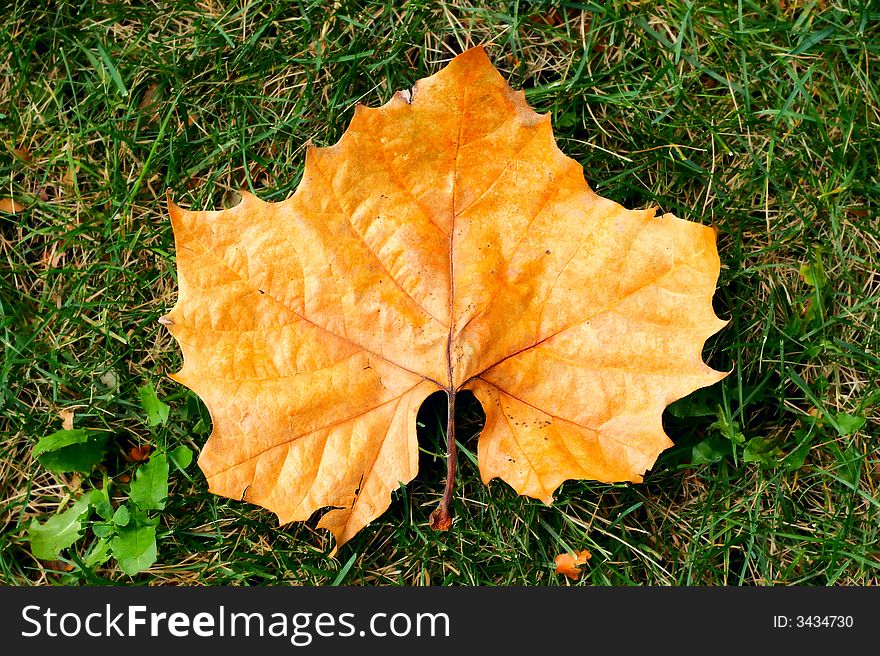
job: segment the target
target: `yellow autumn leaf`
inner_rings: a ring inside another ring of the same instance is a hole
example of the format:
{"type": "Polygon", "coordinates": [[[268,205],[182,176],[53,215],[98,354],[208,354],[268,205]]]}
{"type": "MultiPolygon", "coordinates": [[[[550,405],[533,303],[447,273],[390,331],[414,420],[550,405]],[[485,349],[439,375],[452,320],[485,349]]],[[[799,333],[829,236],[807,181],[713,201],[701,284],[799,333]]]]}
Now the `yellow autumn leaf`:
{"type": "Polygon", "coordinates": [[[163,319],[184,352],[184,366],[173,378],[198,393],[210,411],[214,429],[198,460],[213,492],[270,508],[283,523],[308,519],[318,508],[331,507],[318,524],[334,533],[338,547],[388,508],[392,491],[417,475],[416,412],[429,393],[444,390],[449,402],[449,473],[445,498],[431,519],[435,528],[448,528],[455,471],[454,414],[456,394],[470,389],[487,415],[477,448],[482,480],[503,479],[519,493],[551,503],[555,489],[566,479],[638,482],[670,442],[660,421],[667,404],[726,376],[704,364],[700,353],[707,338],[726,324],[715,315],[711,303],[720,268],[713,229],[651,210],[629,210],[592,192],[578,163],[562,154],[554,141],[549,116],[536,114],[496,71],[481,47],[454,58],[445,68],[375,110],[358,106],[348,130],[334,147],[307,149],[304,177],[291,198],[271,204],[243,192],[241,204],[225,211],[187,211],[170,203],[177,253],[180,298],[163,319]]]}

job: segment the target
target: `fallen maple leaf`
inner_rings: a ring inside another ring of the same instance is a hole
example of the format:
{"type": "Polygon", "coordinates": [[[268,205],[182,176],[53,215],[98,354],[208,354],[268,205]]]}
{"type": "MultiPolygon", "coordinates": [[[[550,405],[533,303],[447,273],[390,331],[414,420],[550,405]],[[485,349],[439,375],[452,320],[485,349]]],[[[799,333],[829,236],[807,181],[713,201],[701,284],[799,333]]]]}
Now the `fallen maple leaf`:
{"type": "Polygon", "coordinates": [[[557,574],[561,574],[573,580],[578,580],[581,574],[579,566],[585,564],[591,557],[589,550],[582,550],[573,553],[565,552],[556,556],[555,561],[557,574]]]}
{"type": "Polygon", "coordinates": [[[431,522],[435,528],[448,528],[456,464],[454,413],[456,394],[471,389],[487,416],[477,449],[482,479],[502,478],[519,493],[551,502],[553,492],[566,478],[637,482],[670,442],[660,423],[665,405],[726,376],[702,363],[701,350],[706,339],[725,325],[711,309],[719,265],[713,229],[649,210],[630,210],[596,195],[585,182],[581,166],[564,155],[555,144],[548,115],[536,114],[496,71],[480,47],[454,58],[447,67],[375,110],[358,106],[350,127],[334,147],[307,149],[304,177],[293,197],[275,205],[243,192],[240,204],[225,211],[186,211],[169,202],[178,259],[179,299],[162,319],[184,350],[184,367],[171,377],[192,389],[207,403],[214,429],[198,460],[214,493],[258,504],[275,512],[281,523],[307,519],[320,508],[331,507],[317,525],[334,533],[338,547],[389,507],[391,492],[415,477],[418,461],[416,414],[425,397],[439,389],[448,395],[448,475],[444,497],[431,522]]]}

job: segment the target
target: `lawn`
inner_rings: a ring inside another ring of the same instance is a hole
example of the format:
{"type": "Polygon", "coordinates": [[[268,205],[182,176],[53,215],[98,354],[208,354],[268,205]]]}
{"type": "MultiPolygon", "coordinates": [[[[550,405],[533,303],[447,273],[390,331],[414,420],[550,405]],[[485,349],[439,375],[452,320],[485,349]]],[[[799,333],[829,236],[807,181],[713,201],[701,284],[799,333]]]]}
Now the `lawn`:
{"type": "Polygon", "coordinates": [[[367,584],[574,585],[554,572],[553,557],[569,549],[593,553],[577,585],[864,585],[880,583],[880,332],[880,7],[869,2],[612,2],[595,4],[379,2],[298,2],[101,3],[90,0],[47,12],[44,2],[8,2],[0,12],[0,535],[0,582],[8,585],[130,583],[141,585],[367,584]],[[211,494],[197,466],[170,468],[168,505],[155,511],[156,563],[132,577],[114,559],[95,556],[97,516],[89,516],[83,536],[53,561],[34,557],[28,531],[95,487],[105,489],[114,507],[129,500],[140,454],[188,447],[196,454],[211,430],[206,410],[193,393],[167,378],[181,366],[180,349],[158,320],[176,301],[175,251],[164,193],[197,210],[230,207],[244,188],[269,201],[292,195],[302,175],[305,144],[330,145],[343,133],[358,102],[377,107],[463,50],[482,43],[501,72],[537,111],[551,113],[558,145],[581,165],[595,191],[628,207],[654,207],[716,228],[722,267],[714,308],[731,323],[707,342],[703,359],[731,376],[669,407],[663,421],[674,443],[640,485],[564,482],[552,507],[517,495],[502,481],[483,486],[474,460],[482,413],[475,400],[458,408],[460,467],[453,530],[433,533],[426,523],[443,490],[445,402],[432,397],[419,414],[420,474],[395,494],[390,509],[331,557],[332,538],[311,521],[279,527],[273,513],[211,494]],[[108,435],[108,453],[90,475],[49,472],[31,453],[38,440],[60,429],[72,410],[74,426],[108,435]],[[160,421],[142,390],[151,384],[170,413],[160,421]]]}

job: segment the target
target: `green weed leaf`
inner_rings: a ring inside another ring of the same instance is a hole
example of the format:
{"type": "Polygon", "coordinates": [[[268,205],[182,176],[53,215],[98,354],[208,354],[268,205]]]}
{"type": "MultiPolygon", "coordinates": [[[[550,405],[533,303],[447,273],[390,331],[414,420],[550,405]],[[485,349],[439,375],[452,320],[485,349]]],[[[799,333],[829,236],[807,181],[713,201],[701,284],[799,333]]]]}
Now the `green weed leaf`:
{"type": "Polygon", "coordinates": [[[779,450],[776,448],[775,443],[762,437],[756,437],[749,440],[745,447],[743,454],[743,460],[746,462],[755,462],[767,467],[773,467],[779,464],[779,450]]]}
{"type": "Polygon", "coordinates": [[[165,500],[168,495],[168,487],[169,465],[166,453],[154,453],[147,463],[138,468],[135,477],[130,486],[130,501],[143,510],[160,510],[165,508],[165,500]]]}
{"type": "Polygon", "coordinates": [[[811,262],[803,264],[799,267],[799,274],[805,283],[821,292],[825,288],[826,279],[821,249],[817,249],[816,255],[815,259],[811,262]]]}
{"type": "Polygon", "coordinates": [[[54,472],[74,472],[89,473],[104,457],[108,437],[106,433],[85,429],[64,429],[56,432],[39,440],[33,451],[33,455],[44,467],[54,472]]]}
{"type": "Polygon", "coordinates": [[[67,510],[53,516],[41,524],[36,519],[32,520],[28,528],[28,537],[33,555],[37,558],[43,560],[54,560],[59,557],[61,550],[71,547],[82,535],[83,523],[87,518],[93,506],[101,496],[100,491],[94,490],[79,499],[67,510]]]}
{"type": "Polygon", "coordinates": [[[92,531],[96,537],[102,538],[107,537],[113,534],[115,529],[111,523],[102,522],[98,522],[92,525],[92,531]]]}
{"type": "Polygon", "coordinates": [[[838,412],[836,415],[836,421],[838,433],[842,436],[849,435],[859,430],[866,422],[866,417],[855,416],[844,412],[838,412]]]}
{"type": "Polygon", "coordinates": [[[693,447],[692,450],[691,463],[695,465],[716,463],[731,455],[731,445],[730,441],[723,437],[715,435],[707,438],[693,447]]]}
{"type": "Polygon", "coordinates": [[[119,527],[117,534],[109,543],[110,549],[117,561],[121,570],[131,576],[147,569],[155,563],[157,557],[156,534],[155,526],[133,523],[128,526],[119,527]]]}
{"type": "Polygon", "coordinates": [[[189,447],[182,445],[170,452],[170,456],[175,465],[184,471],[193,461],[193,452],[189,447]]]}
{"type": "Polygon", "coordinates": [[[127,507],[123,504],[118,507],[112,518],[112,522],[117,526],[123,527],[128,525],[130,518],[130,514],[127,507]]]}
{"type": "Polygon", "coordinates": [[[798,441],[798,446],[786,455],[783,461],[784,464],[789,471],[795,471],[803,466],[807,456],[813,445],[813,439],[812,434],[813,432],[812,427],[807,431],[802,428],[795,431],[798,441]]]}
{"type": "Polygon", "coordinates": [[[110,520],[113,516],[114,512],[113,508],[108,499],[102,496],[95,505],[95,510],[100,517],[105,520],[110,520]]]}
{"type": "Polygon", "coordinates": [[[712,406],[712,400],[708,395],[700,394],[703,390],[698,391],[674,402],[667,407],[667,411],[673,416],[679,418],[702,417],[715,415],[716,411],[712,406]]]}
{"type": "Polygon", "coordinates": [[[111,557],[109,541],[105,539],[99,539],[94,542],[84,558],[83,561],[86,568],[93,569],[105,563],[111,557]]]}
{"type": "Polygon", "coordinates": [[[141,405],[147,416],[147,421],[150,426],[155,426],[163,424],[167,422],[169,416],[170,406],[161,401],[158,397],[152,383],[149,383],[139,388],[139,394],[141,405]]]}
{"type": "Polygon", "coordinates": [[[715,429],[724,437],[734,443],[739,444],[745,443],[746,439],[740,429],[740,425],[734,420],[724,413],[723,409],[719,407],[717,412],[718,420],[712,423],[708,428],[715,429]]]}

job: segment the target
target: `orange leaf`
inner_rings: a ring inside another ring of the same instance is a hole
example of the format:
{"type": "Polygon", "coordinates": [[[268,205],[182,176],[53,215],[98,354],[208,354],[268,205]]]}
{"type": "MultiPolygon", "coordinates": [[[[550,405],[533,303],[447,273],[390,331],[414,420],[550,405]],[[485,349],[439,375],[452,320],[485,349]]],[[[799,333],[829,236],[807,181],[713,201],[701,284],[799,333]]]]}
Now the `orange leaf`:
{"type": "MultiPolygon", "coordinates": [[[[192,389],[207,403],[214,429],[198,460],[213,492],[274,510],[281,523],[308,519],[318,508],[331,507],[317,525],[332,531],[339,546],[388,508],[392,491],[416,476],[418,453],[415,425],[418,408],[431,392],[445,390],[452,418],[458,391],[471,390],[482,404],[487,418],[477,447],[483,481],[499,477],[523,494],[551,503],[554,490],[567,478],[638,482],[670,442],[661,425],[662,410],[673,401],[726,376],[702,363],[701,346],[726,323],[715,316],[711,302],[720,267],[712,228],[648,210],[629,210],[592,192],[580,166],[557,149],[547,115],[537,115],[495,70],[481,47],[454,58],[447,67],[375,110],[358,106],[348,130],[334,147],[307,149],[304,177],[292,198],[269,204],[246,192],[237,206],[223,211],[188,211],[168,202],[175,235],[180,290],[176,306],[162,319],[184,350],[184,367],[173,378],[192,389]]],[[[446,493],[431,525],[448,528],[455,472],[454,440],[452,435],[446,493]]]]}
{"type": "Polygon", "coordinates": [[[52,570],[58,572],[69,572],[73,570],[74,566],[70,563],[64,561],[58,560],[53,560],[51,561],[42,561],[47,569],[52,570]]]}
{"type": "Polygon", "coordinates": [[[31,161],[31,154],[29,150],[26,146],[23,146],[19,148],[11,148],[11,152],[18,158],[22,160],[27,162],[31,161]]]}
{"type": "Polygon", "coordinates": [[[133,446],[128,450],[127,455],[128,459],[139,464],[145,462],[149,459],[152,448],[150,444],[142,444],[140,445],[133,446]]]}
{"type": "Polygon", "coordinates": [[[578,580],[581,573],[579,566],[585,564],[591,557],[591,553],[587,550],[583,550],[573,553],[565,552],[556,556],[555,561],[557,574],[562,574],[573,580],[578,580]]]}
{"type": "Polygon", "coordinates": [[[62,409],[58,411],[59,416],[62,420],[62,428],[65,430],[73,430],[74,413],[75,414],[74,410],[68,409],[62,409]]]}
{"type": "Polygon", "coordinates": [[[28,206],[23,203],[12,198],[6,197],[0,199],[0,212],[15,214],[23,211],[28,206]]]}

